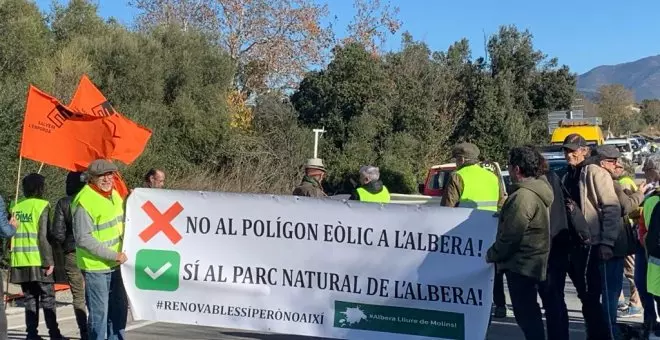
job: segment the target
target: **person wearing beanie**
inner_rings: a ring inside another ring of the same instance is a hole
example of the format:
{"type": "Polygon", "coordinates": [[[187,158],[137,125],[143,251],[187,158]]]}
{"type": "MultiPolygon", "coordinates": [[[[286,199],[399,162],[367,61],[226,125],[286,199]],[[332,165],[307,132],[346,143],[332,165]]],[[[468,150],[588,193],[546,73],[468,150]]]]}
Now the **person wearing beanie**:
{"type": "Polygon", "coordinates": [[[79,330],[81,340],[88,340],[87,321],[87,314],[85,304],[85,296],[82,272],[77,266],[76,261],[76,246],[73,234],[73,229],[71,207],[71,203],[74,197],[85,185],[81,172],[69,172],[66,179],[65,186],[66,196],[59,199],[55,207],[51,233],[54,242],[59,244],[64,254],[64,262],[66,277],[72,293],[74,313],[79,330]]]}
{"type": "Polygon", "coordinates": [[[41,339],[38,333],[39,329],[39,308],[42,308],[50,339],[67,339],[61,335],[56,315],[56,302],[54,286],[54,260],[51,246],[47,237],[48,230],[50,207],[49,202],[44,199],[45,185],[45,177],[36,173],[31,173],[23,178],[22,183],[24,197],[13,206],[12,213],[19,222],[15,235],[11,242],[12,250],[10,264],[11,262],[10,282],[20,285],[24,297],[25,317],[27,335],[26,339],[31,340],[41,339]]]}

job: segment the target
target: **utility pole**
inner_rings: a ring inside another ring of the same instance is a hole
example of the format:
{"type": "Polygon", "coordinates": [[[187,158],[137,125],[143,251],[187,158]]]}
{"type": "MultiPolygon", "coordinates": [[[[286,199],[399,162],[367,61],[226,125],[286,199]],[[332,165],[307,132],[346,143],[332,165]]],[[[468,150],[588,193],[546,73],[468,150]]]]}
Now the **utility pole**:
{"type": "Polygon", "coordinates": [[[314,134],[315,132],[314,151],[314,158],[318,158],[318,142],[320,134],[327,132],[322,128],[323,129],[313,129],[314,134]]]}

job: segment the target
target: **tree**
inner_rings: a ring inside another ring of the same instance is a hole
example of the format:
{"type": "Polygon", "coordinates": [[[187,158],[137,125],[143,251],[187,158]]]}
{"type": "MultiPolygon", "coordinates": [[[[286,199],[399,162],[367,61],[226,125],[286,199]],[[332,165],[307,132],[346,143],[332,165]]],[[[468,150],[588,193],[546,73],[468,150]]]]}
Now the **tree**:
{"type": "Polygon", "coordinates": [[[332,32],[330,27],[322,27],[321,21],[328,13],[327,7],[311,0],[221,0],[209,1],[163,0],[140,0],[132,3],[143,12],[139,22],[145,27],[153,27],[158,24],[181,23],[185,26],[201,27],[213,33],[222,48],[226,50],[233,61],[237,73],[234,84],[242,92],[264,93],[270,88],[293,88],[311,65],[319,65],[325,61],[325,50],[329,47],[332,40],[332,32]]]}
{"type": "Polygon", "coordinates": [[[632,112],[631,108],[634,103],[634,96],[632,92],[626,89],[623,85],[617,84],[611,85],[604,85],[599,88],[598,95],[598,111],[603,120],[603,124],[608,130],[617,135],[627,133],[629,126],[626,125],[626,122],[632,119],[632,112]]]}
{"type": "Polygon", "coordinates": [[[71,0],[65,7],[55,1],[54,5],[53,12],[50,16],[52,30],[57,41],[65,43],[76,37],[83,36],[90,36],[102,34],[102,32],[105,27],[103,20],[97,14],[98,6],[87,0],[71,0]]]}
{"type": "Polygon", "coordinates": [[[641,110],[641,115],[643,118],[645,124],[652,126],[657,126],[656,127],[660,125],[660,100],[655,99],[653,100],[643,100],[641,110]]]}
{"type": "Polygon", "coordinates": [[[389,3],[382,6],[380,0],[354,0],[353,6],[356,10],[356,14],[348,27],[349,36],[344,39],[344,44],[355,42],[359,43],[365,46],[367,50],[375,54],[380,54],[382,45],[385,42],[387,34],[395,34],[400,28],[402,23],[397,17],[399,11],[398,7],[391,8],[389,3]]]}
{"type": "Polygon", "coordinates": [[[468,95],[466,111],[454,133],[453,141],[474,141],[482,150],[483,157],[495,160],[505,160],[507,151],[513,146],[527,143],[546,144],[548,140],[545,114],[550,111],[569,108],[575,95],[576,74],[571,74],[566,66],[559,67],[557,59],[547,59],[546,55],[534,48],[532,35],[527,31],[522,32],[513,26],[503,26],[496,35],[490,37],[487,46],[489,60],[479,59],[474,61],[461,78],[468,95]]]}
{"type": "Polygon", "coordinates": [[[130,0],[129,4],[143,11],[137,18],[138,27],[145,28],[149,28],[163,24],[179,26],[185,31],[193,29],[209,32],[214,31],[217,27],[217,13],[213,0],[130,0]]]}

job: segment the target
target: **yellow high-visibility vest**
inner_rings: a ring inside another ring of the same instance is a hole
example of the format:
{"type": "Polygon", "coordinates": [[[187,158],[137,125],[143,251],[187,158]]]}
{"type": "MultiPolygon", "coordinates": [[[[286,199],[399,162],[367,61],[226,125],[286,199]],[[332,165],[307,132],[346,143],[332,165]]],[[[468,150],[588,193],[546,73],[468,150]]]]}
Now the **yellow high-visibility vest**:
{"type": "Polygon", "coordinates": [[[361,187],[356,190],[358,194],[360,201],[365,202],[386,203],[390,203],[390,194],[387,188],[383,185],[383,190],[377,194],[373,194],[361,187]]]}
{"type": "Polygon", "coordinates": [[[490,171],[483,168],[476,164],[463,167],[457,171],[463,182],[463,189],[459,203],[459,207],[472,208],[482,210],[497,211],[497,206],[500,194],[499,181],[496,175],[490,171]]]}
{"type": "MultiPolygon", "coordinates": [[[[660,296],[660,259],[653,256],[648,256],[647,273],[647,291],[654,296],[660,296]]],[[[652,213],[657,204],[660,200],[660,196],[655,194],[645,199],[643,205],[643,216],[645,225],[648,231],[650,226],[652,213]]],[[[657,240],[651,240],[651,242],[657,242],[657,240]]]]}
{"type": "Polygon", "coordinates": [[[638,189],[638,188],[633,179],[627,176],[623,176],[625,177],[621,177],[618,181],[621,185],[625,186],[629,186],[634,190],[632,191],[637,191],[638,189]]]}
{"type": "Polygon", "coordinates": [[[38,238],[39,228],[39,220],[45,209],[49,206],[49,202],[45,200],[36,198],[27,198],[12,206],[11,211],[14,217],[20,222],[14,236],[11,240],[11,267],[42,267],[42,261],[39,249],[39,242],[38,238]]]}
{"type": "MultiPolygon", "coordinates": [[[[93,223],[92,230],[92,236],[100,243],[117,252],[121,252],[123,239],[123,225],[124,221],[123,200],[119,194],[113,189],[110,199],[104,197],[87,185],[74,197],[71,206],[72,215],[78,206],[84,209],[91,217],[93,223]]],[[[83,248],[77,247],[76,252],[77,264],[80,269],[86,271],[99,271],[111,269],[119,265],[117,262],[100,258],[92,254],[83,248]]]]}

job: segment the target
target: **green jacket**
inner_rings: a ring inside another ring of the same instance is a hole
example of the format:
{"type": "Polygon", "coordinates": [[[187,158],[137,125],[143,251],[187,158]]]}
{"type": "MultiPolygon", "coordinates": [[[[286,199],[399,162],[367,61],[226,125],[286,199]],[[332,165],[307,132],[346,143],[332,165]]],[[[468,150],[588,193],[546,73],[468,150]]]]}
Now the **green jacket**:
{"type": "Polygon", "coordinates": [[[316,179],[308,176],[304,176],[302,181],[300,185],[294,189],[292,194],[295,196],[318,197],[327,197],[327,195],[325,194],[321,185],[316,179]]]}
{"type": "Polygon", "coordinates": [[[549,208],[552,204],[554,197],[550,184],[544,179],[529,178],[517,183],[513,183],[511,187],[512,192],[505,202],[500,212],[497,234],[495,242],[487,252],[486,259],[488,263],[495,263],[498,271],[510,271],[542,281],[546,278],[547,265],[550,246],[549,208]]]}

